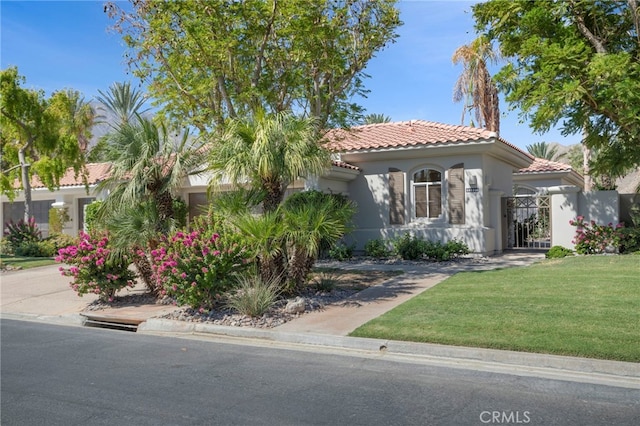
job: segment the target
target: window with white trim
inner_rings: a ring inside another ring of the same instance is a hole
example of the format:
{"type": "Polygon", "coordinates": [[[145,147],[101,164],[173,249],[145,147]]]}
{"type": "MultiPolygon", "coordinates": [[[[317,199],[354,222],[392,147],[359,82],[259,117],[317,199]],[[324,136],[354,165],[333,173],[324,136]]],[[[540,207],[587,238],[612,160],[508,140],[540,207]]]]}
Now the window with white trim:
{"type": "Polygon", "coordinates": [[[434,169],[424,168],[414,173],[412,181],[412,192],[414,204],[414,218],[424,218],[433,219],[441,217],[442,213],[442,172],[434,169]]]}

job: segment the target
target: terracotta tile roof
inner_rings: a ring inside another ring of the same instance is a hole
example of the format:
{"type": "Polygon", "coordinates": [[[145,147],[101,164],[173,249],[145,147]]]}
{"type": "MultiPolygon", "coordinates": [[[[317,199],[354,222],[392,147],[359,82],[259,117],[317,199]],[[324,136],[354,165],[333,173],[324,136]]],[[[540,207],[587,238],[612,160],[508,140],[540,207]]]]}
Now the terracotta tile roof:
{"type": "Polygon", "coordinates": [[[361,169],[358,167],[345,162],[337,160],[333,160],[332,163],[334,166],[342,168],[354,170],[358,171],[361,169]]]}
{"type": "Polygon", "coordinates": [[[572,171],[572,167],[568,164],[552,161],[540,158],[535,158],[532,164],[526,168],[521,169],[516,173],[534,173],[557,172],[568,172],[572,171]]]}
{"type": "MultiPolygon", "coordinates": [[[[344,152],[362,150],[394,148],[416,146],[431,144],[455,144],[466,143],[490,139],[496,137],[495,133],[485,129],[458,125],[451,125],[420,120],[411,120],[402,122],[373,124],[354,127],[348,130],[342,129],[332,129],[324,136],[327,141],[326,146],[329,150],[344,152]]],[[[520,150],[502,139],[498,139],[516,150],[520,150]]]]}
{"type": "MultiPolygon", "coordinates": [[[[87,179],[87,183],[90,185],[94,185],[108,177],[111,167],[111,163],[86,163],[87,179]]],[[[82,174],[80,174],[76,177],[73,169],[69,168],[60,180],[60,187],[64,187],[84,185],[84,182],[82,178],[82,174]]],[[[34,176],[31,182],[32,189],[41,188],[46,188],[37,176],[34,176]]]]}

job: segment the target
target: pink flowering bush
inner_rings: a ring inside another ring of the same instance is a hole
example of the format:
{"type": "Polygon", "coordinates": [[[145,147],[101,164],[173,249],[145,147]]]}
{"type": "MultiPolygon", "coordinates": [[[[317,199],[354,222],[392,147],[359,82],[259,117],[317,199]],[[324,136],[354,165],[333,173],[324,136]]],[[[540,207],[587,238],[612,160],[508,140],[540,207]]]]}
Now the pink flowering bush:
{"type": "Polygon", "coordinates": [[[151,251],[152,265],[155,280],[162,289],[161,294],[174,298],[179,305],[187,305],[195,309],[205,310],[213,306],[223,293],[235,285],[234,273],[245,267],[248,262],[249,252],[231,236],[223,236],[204,226],[191,232],[178,231],[173,234],[163,238],[159,245],[151,251]]]}
{"type": "Polygon", "coordinates": [[[115,255],[108,246],[108,237],[106,233],[96,237],[92,237],[87,233],[81,232],[77,243],[60,249],[55,260],[59,263],[64,263],[71,266],[59,268],[63,276],[74,277],[70,285],[80,296],[90,293],[97,294],[102,301],[113,301],[116,292],[122,288],[135,286],[135,274],[127,268],[131,261],[125,256],[115,255]]]}
{"type": "Polygon", "coordinates": [[[586,222],[583,216],[579,216],[574,220],[570,220],[570,225],[577,227],[576,234],[572,242],[575,244],[575,249],[578,254],[598,254],[612,251],[617,252],[619,248],[622,236],[621,228],[625,225],[620,223],[614,227],[612,223],[605,225],[599,225],[594,221],[586,222]]]}

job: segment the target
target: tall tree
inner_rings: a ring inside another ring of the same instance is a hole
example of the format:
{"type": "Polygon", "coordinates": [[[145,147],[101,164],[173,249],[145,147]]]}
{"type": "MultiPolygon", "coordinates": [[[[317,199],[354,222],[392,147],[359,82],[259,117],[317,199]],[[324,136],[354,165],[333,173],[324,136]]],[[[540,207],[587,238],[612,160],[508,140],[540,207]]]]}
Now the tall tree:
{"type": "Polygon", "coordinates": [[[55,91],[50,98],[46,98],[44,92],[21,87],[26,79],[19,75],[16,67],[0,71],[0,143],[2,147],[2,173],[0,177],[0,191],[11,199],[15,196],[15,182],[19,181],[24,194],[24,216],[26,220],[31,216],[31,178],[35,175],[50,191],[59,187],[59,181],[69,167],[79,175],[83,172],[84,156],[81,147],[90,137],[90,130],[94,113],[83,101],[79,93],[71,90],[55,91]]]}
{"type": "Polygon", "coordinates": [[[190,174],[200,172],[203,160],[188,132],[183,132],[179,140],[175,141],[169,128],[163,123],[156,124],[150,119],[136,115],[136,122],[123,124],[113,133],[108,136],[108,158],[113,164],[110,177],[100,183],[99,188],[110,190],[110,195],[100,209],[104,212],[116,211],[121,205],[133,205],[149,200],[158,208],[158,222],[155,226],[157,232],[167,232],[168,221],[174,219],[173,202],[182,184],[183,179],[190,174]]]}
{"type": "Polygon", "coordinates": [[[546,160],[555,161],[564,156],[564,154],[558,155],[558,146],[552,146],[546,142],[538,142],[526,146],[527,151],[532,155],[537,158],[546,159],[546,160]]]}
{"type": "Polygon", "coordinates": [[[298,178],[319,175],[330,166],[330,154],[317,144],[317,122],[310,118],[300,118],[288,113],[279,113],[275,115],[269,115],[263,112],[259,112],[249,119],[230,120],[224,134],[215,142],[214,147],[210,150],[209,165],[214,174],[214,185],[227,179],[236,186],[251,185],[264,191],[266,195],[263,205],[265,211],[274,211],[282,201],[287,186],[298,178]]]}
{"type": "Polygon", "coordinates": [[[463,70],[455,85],[453,98],[454,102],[464,101],[461,121],[464,125],[465,116],[473,114],[472,124],[499,133],[500,127],[500,116],[498,90],[492,79],[491,75],[488,69],[488,64],[497,63],[500,57],[494,50],[492,44],[486,37],[480,36],[468,45],[461,46],[453,53],[452,60],[454,64],[462,63],[463,70]]]}
{"type": "Polygon", "coordinates": [[[190,174],[199,172],[202,161],[202,154],[197,152],[197,148],[187,132],[183,133],[179,141],[175,141],[169,128],[162,123],[156,124],[150,119],[136,115],[135,121],[122,124],[115,132],[108,135],[108,157],[113,164],[110,177],[101,182],[97,188],[110,191],[109,196],[101,205],[98,211],[98,218],[114,235],[114,241],[120,249],[127,249],[137,254],[133,261],[151,293],[158,293],[151,277],[152,270],[145,249],[149,246],[154,246],[161,233],[165,234],[174,229],[176,224],[174,205],[184,178],[190,174]]]}
{"type": "Polygon", "coordinates": [[[147,99],[143,92],[131,87],[131,82],[114,82],[106,92],[98,90],[99,95],[95,98],[101,105],[100,109],[104,111],[107,116],[102,117],[108,121],[112,118],[115,122],[109,124],[114,128],[131,122],[135,120],[137,114],[143,115],[149,108],[143,109],[145,103],[147,99]]]}
{"type": "Polygon", "coordinates": [[[495,77],[508,102],[522,111],[522,118],[528,121],[534,130],[542,133],[561,122],[564,135],[583,133],[586,148],[599,150],[598,158],[591,161],[591,172],[596,174],[640,166],[640,11],[636,0],[617,1],[570,0],[561,2],[551,1],[511,1],[492,0],[472,6],[477,28],[490,40],[497,41],[502,53],[511,60],[495,77]]]}
{"type": "Polygon", "coordinates": [[[295,110],[317,118],[322,128],[329,122],[343,124],[361,112],[361,108],[350,100],[355,95],[364,94],[363,80],[367,75],[362,71],[374,54],[396,38],[395,30],[401,24],[394,0],[369,1],[365,0],[248,0],[240,2],[196,0],[165,2],[150,0],[134,0],[130,8],[121,8],[116,1],[108,3],[105,9],[114,22],[114,29],[122,34],[131,51],[128,57],[137,75],[150,81],[149,93],[162,104],[170,117],[188,122],[202,131],[223,125],[226,119],[244,116],[263,109],[270,113],[295,110]]]}

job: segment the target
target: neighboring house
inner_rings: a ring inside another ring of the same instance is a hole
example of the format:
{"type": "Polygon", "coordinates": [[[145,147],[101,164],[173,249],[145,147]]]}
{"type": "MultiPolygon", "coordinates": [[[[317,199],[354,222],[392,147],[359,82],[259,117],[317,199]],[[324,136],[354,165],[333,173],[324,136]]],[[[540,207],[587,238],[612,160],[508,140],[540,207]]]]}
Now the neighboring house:
{"type": "MultiPolygon", "coordinates": [[[[369,240],[379,238],[390,239],[408,232],[428,240],[448,241],[454,239],[463,240],[476,254],[491,255],[513,247],[548,248],[553,240],[551,229],[558,233],[559,243],[571,248],[571,228],[567,221],[595,203],[585,195],[577,195],[582,187],[582,177],[565,164],[535,158],[486,129],[413,120],[404,122],[375,124],[328,131],[325,140],[326,147],[333,152],[334,159],[331,169],[323,176],[297,180],[288,189],[288,193],[311,189],[346,195],[357,204],[353,231],[346,239],[360,251],[369,240]],[[557,203],[553,210],[550,194],[555,194],[557,203]],[[552,214],[559,216],[554,223],[552,214]]],[[[51,207],[66,208],[71,220],[63,231],[68,234],[76,234],[84,225],[84,207],[93,200],[104,198],[105,194],[96,194],[96,184],[109,175],[110,165],[105,163],[87,165],[88,177],[86,185],[70,171],[63,177],[59,190],[50,192],[34,179],[32,195],[36,220],[43,231],[48,230],[48,212],[51,207]]],[[[180,195],[188,203],[190,220],[208,206],[207,191],[210,178],[204,174],[191,176],[185,179],[180,195]]],[[[3,197],[1,223],[22,218],[23,196],[20,192],[12,204],[3,197]]],[[[608,221],[617,219],[617,210],[595,219],[608,221]]]]}
{"type": "Polygon", "coordinates": [[[567,164],[539,158],[534,158],[533,162],[529,166],[514,173],[514,182],[516,195],[519,192],[533,191],[539,194],[546,192],[549,187],[564,185],[573,185],[583,189],[584,183],[584,178],[567,164]]]}
{"type": "MultiPolygon", "coordinates": [[[[32,178],[31,184],[32,210],[32,215],[36,220],[37,225],[45,237],[48,235],[48,225],[49,210],[53,207],[66,209],[71,221],[65,224],[64,233],[75,235],[84,227],[84,207],[98,198],[102,198],[101,194],[96,194],[95,189],[98,183],[108,177],[111,167],[110,163],[91,163],[86,165],[87,178],[84,182],[81,176],[77,176],[71,168],[66,173],[61,179],[59,189],[53,192],[48,190],[37,177],[32,178]]],[[[4,224],[11,220],[16,222],[23,218],[24,206],[24,196],[20,190],[12,203],[3,194],[2,199],[2,207],[0,215],[0,223],[4,224]]]]}

